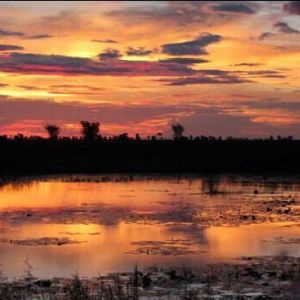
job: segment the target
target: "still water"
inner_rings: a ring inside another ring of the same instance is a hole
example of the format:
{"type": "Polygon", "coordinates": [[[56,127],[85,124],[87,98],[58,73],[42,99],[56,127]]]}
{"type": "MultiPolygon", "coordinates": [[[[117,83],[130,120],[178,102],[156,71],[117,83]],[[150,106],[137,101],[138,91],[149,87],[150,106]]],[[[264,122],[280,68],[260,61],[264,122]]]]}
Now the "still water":
{"type": "Polygon", "coordinates": [[[77,271],[83,276],[94,276],[111,272],[131,270],[136,262],[140,267],[151,266],[194,266],[202,262],[227,262],[243,256],[277,255],[284,254],[300,256],[299,226],[297,204],[300,193],[300,180],[281,178],[274,179],[225,177],[220,178],[180,177],[182,178],[157,176],[152,177],[128,176],[75,176],[68,176],[33,178],[11,183],[0,185],[0,262],[2,270],[11,278],[22,276],[25,267],[24,260],[29,261],[33,268],[33,274],[40,277],[69,276],[77,271]],[[267,212],[261,204],[276,199],[296,199],[291,213],[281,214],[267,212]],[[56,243],[60,239],[64,239],[65,243],[56,243]],[[251,220],[244,218],[251,213],[251,220]],[[49,238],[45,244],[45,238],[49,238]]]}

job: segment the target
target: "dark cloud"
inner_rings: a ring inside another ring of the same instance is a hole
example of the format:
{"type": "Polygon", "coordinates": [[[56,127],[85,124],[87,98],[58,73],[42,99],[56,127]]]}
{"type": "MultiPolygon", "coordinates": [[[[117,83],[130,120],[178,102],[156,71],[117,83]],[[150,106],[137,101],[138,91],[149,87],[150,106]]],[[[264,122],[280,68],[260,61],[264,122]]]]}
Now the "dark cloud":
{"type": "Polygon", "coordinates": [[[24,48],[20,46],[12,45],[10,45],[0,44],[0,51],[13,51],[24,50],[24,48]]]}
{"type": "MultiPolygon", "coordinates": [[[[275,136],[279,135],[284,136],[290,136],[292,131],[295,137],[300,137],[300,124],[294,124],[280,125],[261,122],[257,122],[254,117],[251,117],[240,114],[230,114],[226,113],[221,110],[213,112],[204,110],[195,111],[195,113],[189,116],[180,118],[178,121],[184,125],[187,135],[199,135],[210,136],[208,135],[226,137],[230,136],[239,137],[268,137],[271,135],[275,136]]],[[[277,118],[281,116],[276,116],[277,118]]]]}
{"type": "MultiPolygon", "coordinates": [[[[40,87],[28,85],[18,85],[15,87],[20,88],[29,91],[47,91],[54,94],[68,94],[93,95],[97,95],[105,89],[100,87],[96,87],[85,85],[70,85],[66,84],[64,85],[53,85],[49,87],[40,87]]],[[[0,84],[0,88],[3,87],[8,86],[5,84],[1,85],[1,82],[0,84]]]]}
{"type": "Polygon", "coordinates": [[[24,36],[24,33],[20,32],[12,31],[8,30],[0,29],[0,37],[17,36],[24,36]]]}
{"type": "Polygon", "coordinates": [[[75,67],[81,67],[86,65],[91,59],[85,58],[73,57],[57,55],[44,55],[36,54],[18,53],[12,52],[9,57],[4,58],[0,57],[0,66],[6,66],[6,61],[8,65],[14,66],[13,65],[17,66],[28,65],[28,66],[33,65],[57,66],[61,67],[65,66],[66,67],[70,66],[75,67]]]}
{"type": "Polygon", "coordinates": [[[167,82],[167,85],[178,86],[182,86],[192,84],[235,84],[251,82],[248,80],[240,77],[232,73],[226,71],[218,70],[198,70],[195,76],[188,76],[175,79],[162,79],[159,81],[167,82]]]}
{"type": "MultiPolygon", "coordinates": [[[[51,122],[63,127],[63,134],[69,135],[79,134],[79,129],[67,129],[63,124],[77,124],[82,119],[88,119],[92,121],[100,121],[103,126],[108,124],[129,130],[130,127],[135,128],[139,124],[145,125],[145,122],[160,118],[170,120],[170,122],[175,119],[182,123],[186,129],[186,134],[200,135],[227,136],[258,136],[279,135],[286,136],[293,132],[295,136],[300,136],[300,123],[299,118],[291,117],[295,123],[286,125],[274,125],[254,120],[256,117],[245,116],[244,113],[249,107],[259,109],[258,117],[264,117],[264,111],[267,111],[266,117],[271,118],[270,109],[274,108],[278,108],[288,112],[291,111],[300,113],[300,102],[286,102],[275,99],[261,99],[261,101],[245,101],[235,102],[232,105],[228,104],[222,106],[186,104],[182,105],[134,105],[128,104],[124,105],[104,104],[85,104],[78,102],[55,102],[50,100],[44,99],[34,101],[21,98],[12,98],[5,96],[0,97],[0,122],[1,134],[5,133],[5,130],[15,130],[24,132],[25,128],[35,134],[40,134],[44,133],[43,124],[51,122]]],[[[273,117],[280,118],[286,118],[284,114],[276,113],[273,117]]]]}
{"type": "Polygon", "coordinates": [[[42,39],[53,38],[54,36],[47,34],[38,34],[36,35],[30,36],[26,39],[42,39]]]}
{"type": "Polygon", "coordinates": [[[274,36],[275,34],[271,32],[263,32],[263,34],[262,32],[258,38],[259,40],[263,40],[274,36]]]}
{"type": "MultiPolygon", "coordinates": [[[[168,61],[135,61],[115,59],[111,58],[117,56],[109,56],[109,58],[97,61],[89,58],[72,57],[56,55],[49,55],[27,54],[13,52],[8,55],[0,57],[0,68],[2,72],[8,72],[22,74],[31,74],[64,75],[74,76],[79,75],[112,76],[143,76],[176,77],[176,79],[161,79],[160,82],[165,82],[169,85],[183,85],[201,83],[231,84],[248,82],[250,81],[239,76],[283,77],[279,72],[264,70],[253,73],[249,71],[238,71],[232,72],[215,69],[200,70],[196,70],[192,68],[193,63],[205,62],[201,59],[184,58],[182,59],[175,58],[168,61]]],[[[61,89],[59,93],[65,93],[61,89]]]]}
{"type": "Polygon", "coordinates": [[[129,56],[145,56],[149,55],[153,53],[153,50],[147,49],[143,48],[145,47],[132,48],[134,47],[129,47],[127,50],[126,54],[129,56]]]}
{"type": "Polygon", "coordinates": [[[251,121],[250,117],[239,115],[231,115],[223,113],[221,109],[206,109],[202,108],[194,112],[192,115],[180,118],[178,121],[184,125],[185,129],[187,135],[191,135],[198,136],[196,135],[213,136],[220,136],[224,137],[233,136],[237,137],[246,136],[250,136],[249,132],[248,132],[250,128],[259,128],[259,125],[254,125],[251,121]]]}
{"type": "Polygon", "coordinates": [[[267,32],[262,32],[258,38],[258,40],[262,41],[268,38],[276,36],[278,34],[299,34],[300,32],[300,31],[297,30],[289,26],[289,24],[285,22],[278,22],[274,24],[273,23],[273,27],[277,29],[277,33],[267,32]]]}
{"type": "Polygon", "coordinates": [[[222,36],[214,34],[206,33],[197,38],[193,40],[183,42],[173,43],[166,44],[162,45],[162,52],[171,55],[205,55],[209,53],[205,49],[208,45],[219,42],[223,39],[222,36]]]}
{"type": "Polygon", "coordinates": [[[120,50],[114,49],[109,48],[105,50],[106,51],[101,53],[97,56],[101,59],[99,60],[117,60],[121,57],[121,53],[118,51],[120,50]]]}
{"type": "Polygon", "coordinates": [[[210,61],[205,59],[200,58],[196,58],[182,57],[172,57],[174,58],[169,58],[160,60],[160,62],[169,63],[167,62],[171,63],[184,64],[189,65],[201,63],[206,63],[210,61]]]}
{"type": "Polygon", "coordinates": [[[138,6],[110,11],[106,15],[124,23],[126,25],[151,23],[155,22],[169,26],[178,26],[180,27],[190,25],[211,26],[223,24],[240,16],[240,14],[229,13],[225,14],[220,12],[216,12],[209,9],[211,2],[207,1],[165,1],[163,5],[151,5],[147,5],[147,0],[142,6],[138,6]]]}
{"type": "Polygon", "coordinates": [[[250,14],[254,14],[255,12],[250,6],[240,3],[222,3],[220,4],[214,5],[210,8],[214,11],[223,12],[233,13],[250,14]]]}
{"type": "Polygon", "coordinates": [[[70,94],[91,95],[97,95],[105,90],[105,88],[92,86],[86,85],[76,85],[64,84],[62,85],[53,85],[48,88],[50,88],[49,92],[51,93],[58,94],[70,94]]]}
{"type": "Polygon", "coordinates": [[[242,66],[245,67],[243,66],[248,67],[252,67],[261,66],[265,64],[259,63],[247,63],[246,62],[242,63],[235,64],[232,66],[240,66],[238,67],[242,66]]]}
{"type": "Polygon", "coordinates": [[[64,84],[62,85],[53,85],[49,87],[54,88],[66,88],[79,89],[77,88],[82,89],[88,89],[90,90],[101,91],[105,89],[102,87],[97,87],[86,85],[76,85],[64,84]]]}
{"type": "Polygon", "coordinates": [[[289,112],[300,113],[300,103],[296,101],[284,101],[277,99],[257,99],[253,101],[248,100],[244,101],[236,101],[232,104],[228,103],[222,106],[210,106],[195,108],[192,113],[186,116],[180,117],[178,121],[184,125],[187,134],[199,135],[199,133],[203,135],[223,136],[242,136],[265,137],[271,135],[276,135],[288,136],[293,132],[295,136],[300,137],[300,122],[298,117],[294,115],[289,117],[289,112]],[[291,123],[284,124],[284,123],[277,124],[272,122],[272,118],[285,120],[289,119],[291,123]],[[249,111],[249,108],[257,110],[256,115],[250,116],[243,114],[249,111]],[[273,109],[277,109],[276,113],[272,114],[269,112],[273,109]],[[283,112],[279,112],[278,109],[283,112]]]}
{"type": "Polygon", "coordinates": [[[78,102],[59,103],[49,100],[31,100],[20,98],[13,98],[7,97],[2,99],[0,98],[0,124],[2,125],[17,121],[30,120],[43,120],[47,123],[47,120],[63,120],[63,122],[79,123],[81,119],[98,120],[107,123],[123,123],[138,122],[164,115],[176,113],[183,111],[192,111],[194,106],[180,105],[176,106],[172,105],[132,105],[128,104],[124,105],[104,104],[85,104],[78,102]]]}
{"type": "Polygon", "coordinates": [[[143,61],[130,61],[115,59],[111,59],[114,55],[108,55],[110,59],[96,61],[88,58],[72,57],[57,55],[49,55],[29,54],[17,53],[13,52],[8,56],[0,56],[0,68],[2,72],[9,72],[25,74],[45,74],[68,75],[73,76],[82,74],[103,76],[177,76],[194,74],[196,71],[186,65],[175,63],[170,63],[143,61]]]}
{"type": "Polygon", "coordinates": [[[0,88],[10,86],[8,84],[0,83],[0,88]]]}
{"type": "Polygon", "coordinates": [[[31,91],[34,90],[43,90],[45,89],[36,86],[22,85],[18,85],[15,87],[21,88],[25,90],[31,91]]]}
{"type": "Polygon", "coordinates": [[[249,75],[253,77],[268,78],[286,78],[286,76],[280,72],[275,70],[259,70],[255,71],[243,71],[239,73],[249,75]]]}
{"type": "Polygon", "coordinates": [[[98,39],[94,39],[90,41],[93,41],[91,42],[102,43],[117,43],[119,42],[111,39],[103,39],[105,40],[98,39]]]}
{"type": "Polygon", "coordinates": [[[283,101],[279,99],[275,98],[265,98],[267,99],[262,99],[259,101],[242,101],[238,104],[243,105],[244,105],[251,108],[262,109],[268,110],[277,109],[285,110],[287,112],[295,112],[300,113],[300,102],[298,101],[283,101]]]}
{"type": "Polygon", "coordinates": [[[283,7],[286,12],[293,15],[300,15],[300,1],[291,1],[287,3],[285,3],[283,7]]]}
{"type": "Polygon", "coordinates": [[[296,30],[297,29],[292,28],[285,22],[278,22],[273,25],[273,26],[279,30],[277,31],[281,33],[292,34],[299,34],[300,32],[300,31],[296,30]]]}

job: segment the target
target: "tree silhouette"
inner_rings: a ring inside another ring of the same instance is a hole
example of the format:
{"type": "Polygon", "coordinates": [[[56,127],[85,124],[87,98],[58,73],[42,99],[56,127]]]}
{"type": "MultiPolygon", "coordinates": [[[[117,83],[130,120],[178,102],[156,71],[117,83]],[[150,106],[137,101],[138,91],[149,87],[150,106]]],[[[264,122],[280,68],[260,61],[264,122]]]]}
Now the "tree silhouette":
{"type": "Polygon", "coordinates": [[[128,134],[127,133],[123,133],[121,134],[116,138],[119,140],[124,141],[128,141],[129,139],[128,134]]]}
{"type": "Polygon", "coordinates": [[[44,127],[44,129],[48,132],[49,138],[49,139],[53,140],[57,140],[60,132],[60,128],[58,126],[49,124],[44,127]]]}
{"type": "Polygon", "coordinates": [[[84,139],[89,141],[94,140],[99,136],[99,128],[100,124],[97,122],[81,121],[80,123],[82,127],[81,133],[82,133],[84,139]]]}
{"type": "Polygon", "coordinates": [[[173,124],[172,126],[173,136],[175,140],[179,140],[181,139],[183,135],[184,129],[183,125],[182,125],[178,123],[177,124],[173,124]]]}

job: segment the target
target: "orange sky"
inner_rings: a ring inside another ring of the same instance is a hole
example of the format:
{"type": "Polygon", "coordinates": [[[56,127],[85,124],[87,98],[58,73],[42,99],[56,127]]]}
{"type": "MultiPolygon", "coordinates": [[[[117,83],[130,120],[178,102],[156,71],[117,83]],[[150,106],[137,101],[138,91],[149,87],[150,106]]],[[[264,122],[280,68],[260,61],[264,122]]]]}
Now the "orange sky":
{"type": "Polygon", "coordinates": [[[0,9],[0,134],[30,134],[44,135],[43,126],[49,122],[61,126],[63,135],[79,135],[79,121],[83,119],[100,122],[102,135],[114,135],[126,132],[130,134],[152,135],[161,132],[168,137],[170,124],[175,121],[181,122],[186,128],[186,135],[247,136],[292,135],[300,138],[300,90],[298,77],[300,65],[300,2],[244,1],[221,2],[155,1],[124,2],[120,1],[39,2],[1,1],[0,9]]]}

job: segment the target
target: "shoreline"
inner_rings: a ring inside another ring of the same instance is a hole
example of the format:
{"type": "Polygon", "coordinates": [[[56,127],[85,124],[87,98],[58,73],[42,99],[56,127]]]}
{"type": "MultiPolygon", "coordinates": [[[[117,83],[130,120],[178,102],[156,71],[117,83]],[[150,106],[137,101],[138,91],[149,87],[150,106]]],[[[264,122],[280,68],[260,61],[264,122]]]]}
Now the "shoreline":
{"type": "Polygon", "coordinates": [[[26,277],[13,281],[6,281],[2,274],[0,281],[0,294],[2,298],[9,295],[14,299],[20,295],[42,299],[163,299],[212,299],[226,299],[262,299],[292,299],[300,293],[300,257],[290,257],[283,255],[279,256],[240,257],[238,263],[227,263],[201,264],[197,267],[191,268],[185,266],[179,267],[148,267],[140,271],[136,265],[131,272],[110,273],[104,276],[100,275],[96,277],[81,277],[77,273],[71,277],[54,277],[50,279],[35,278],[29,270],[25,271],[26,277]]]}

